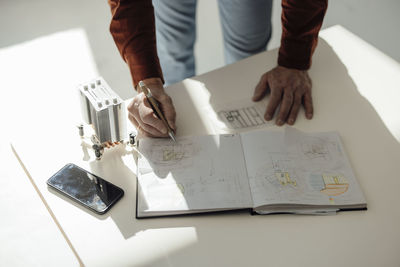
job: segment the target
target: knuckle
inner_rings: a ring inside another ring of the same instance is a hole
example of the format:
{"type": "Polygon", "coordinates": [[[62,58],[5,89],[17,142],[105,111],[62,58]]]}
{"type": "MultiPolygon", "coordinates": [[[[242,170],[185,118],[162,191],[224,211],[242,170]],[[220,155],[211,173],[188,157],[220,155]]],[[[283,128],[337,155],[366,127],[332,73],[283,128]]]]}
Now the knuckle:
{"type": "Polygon", "coordinates": [[[294,96],[295,103],[296,102],[301,102],[301,100],[303,96],[304,95],[298,92],[296,92],[294,96]]]}
{"type": "Polygon", "coordinates": [[[134,98],[132,102],[137,103],[138,103],[142,102],[145,97],[144,93],[140,93],[138,94],[134,97],[134,98]]]}
{"type": "Polygon", "coordinates": [[[171,97],[165,94],[164,94],[160,96],[159,97],[159,101],[163,103],[172,103],[172,101],[171,97]]]}
{"type": "Polygon", "coordinates": [[[128,111],[132,112],[137,105],[137,100],[135,97],[129,104],[127,108],[128,110],[128,111]]]}
{"type": "Polygon", "coordinates": [[[261,75],[260,80],[260,81],[265,82],[268,80],[268,73],[265,73],[261,75]]]}
{"type": "Polygon", "coordinates": [[[168,97],[167,95],[163,94],[157,97],[157,99],[161,102],[163,103],[167,101],[168,97]]]}
{"type": "Polygon", "coordinates": [[[271,87],[271,99],[275,100],[277,101],[280,97],[282,93],[282,88],[280,87],[271,87]]]}
{"type": "Polygon", "coordinates": [[[291,102],[293,99],[293,95],[291,94],[285,94],[283,98],[283,101],[287,102],[291,102]]]}
{"type": "Polygon", "coordinates": [[[138,94],[131,102],[128,107],[129,110],[133,110],[138,109],[141,103],[143,103],[143,100],[138,94]]]}
{"type": "Polygon", "coordinates": [[[143,121],[146,122],[152,121],[153,117],[153,113],[149,111],[144,111],[140,114],[142,115],[140,116],[143,121]]]}
{"type": "Polygon", "coordinates": [[[127,108],[129,111],[133,108],[134,104],[134,101],[131,101],[128,106],[127,108]]]}

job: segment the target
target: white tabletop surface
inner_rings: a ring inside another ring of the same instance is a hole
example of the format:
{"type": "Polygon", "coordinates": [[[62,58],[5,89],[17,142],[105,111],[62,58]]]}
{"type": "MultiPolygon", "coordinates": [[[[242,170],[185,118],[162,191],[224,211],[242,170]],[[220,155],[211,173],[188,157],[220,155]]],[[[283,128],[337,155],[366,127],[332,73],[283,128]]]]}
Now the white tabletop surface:
{"type": "MultiPolygon", "coordinates": [[[[302,113],[294,126],[303,131],[338,131],[341,137],[368,204],[368,211],[343,212],[335,216],[302,216],[291,215],[251,216],[245,213],[135,220],[135,195],[136,189],[134,152],[128,147],[121,146],[108,150],[101,161],[96,161],[91,150],[85,148],[74,125],[79,118],[79,102],[72,94],[73,88],[44,86],[34,88],[35,101],[21,100],[24,108],[29,110],[25,127],[32,127],[28,139],[21,135],[14,135],[13,145],[33,180],[60,224],[83,263],[88,266],[320,266],[398,266],[400,262],[400,209],[398,203],[400,183],[400,106],[397,102],[400,97],[400,65],[339,26],[324,30],[313,59],[313,66],[310,72],[313,83],[313,94],[315,113],[313,120],[307,121],[302,113]],[[68,162],[73,162],[123,188],[126,194],[107,214],[100,216],[91,213],[64,198],[49,191],[45,182],[55,172],[68,162]]],[[[171,86],[167,89],[174,101],[177,112],[178,135],[206,134],[212,131],[204,106],[216,107],[224,103],[250,97],[261,74],[275,65],[277,50],[269,51],[206,74],[192,78],[171,86]]],[[[279,127],[269,126],[275,130],[279,127]]]]}
{"type": "MultiPolygon", "coordinates": [[[[34,85],[36,81],[41,80],[35,84],[45,84],[44,79],[46,72],[40,72],[37,67],[44,65],[49,66],[46,70],[53,69],[49,61],[62,61],[66,65],[79,61],[82,57],[78,53],[74,56],[69,53],[56,57],[48,52],[56,47],[65,49],[66,41],[71,40],[83,39],[82,31],[70,31],[65,33],[42,38],[14,46],[0,49],[0,72],[2,88],[2,102],[0,106],[0,141],[0,185],[0,266],[79,266],[79,260],[68,242],[68,238],[60,229],[50,211],[43,202],[47,201],[41,198],[41,194],[37,191],[17,160],[10,145],[10,141],[15,134],[19,133],[29,139],[32,128],[26,122],[26,118],[34,122],[35,118],[29,117],[30,111],[19,105],[17,99],[21,99],[22,104],[30,100],[23,95],[31,97],[32,102],[38,101],[35,97],[35,92],[30,85],[34,85]],[[46,61],[45,55],[51,55],[46,61]]],[[[84,42],[75,42],[81,50],[86,48],[84,42]]],[[[92,71],[87,74],[93,75],[92,71]]]]}
{"type": "Polygon", "coordinates": [[[0,159],[2,163],[0,170],[0,208],[1,212],[0,229],[0,266],[78,266],[79,262],[65,238],[46,208],[38,194],[27,177],[16,158],[13,154],[10,146],[7,143],[0,147],[0,159]]]}

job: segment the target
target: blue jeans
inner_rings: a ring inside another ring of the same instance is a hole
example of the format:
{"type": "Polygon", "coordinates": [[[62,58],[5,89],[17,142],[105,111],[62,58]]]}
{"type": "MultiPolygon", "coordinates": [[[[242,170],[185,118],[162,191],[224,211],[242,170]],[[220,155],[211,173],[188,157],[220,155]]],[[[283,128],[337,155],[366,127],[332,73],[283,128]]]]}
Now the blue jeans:
{"type": "MultiPolygon", "coordinates": [[[[163,72],[166,85],[178,82],[184,79],[195,75],[194,45],[196,37],[196,0],[153,0],[156,20],[156,28],[157,46],[158,54],[163,72]]],[[[266,50],[267,45],[271,35],[271,18],[272,0],[218,0],[219,9],[224,40],[225,62],[228,64],[266,50]]]]}

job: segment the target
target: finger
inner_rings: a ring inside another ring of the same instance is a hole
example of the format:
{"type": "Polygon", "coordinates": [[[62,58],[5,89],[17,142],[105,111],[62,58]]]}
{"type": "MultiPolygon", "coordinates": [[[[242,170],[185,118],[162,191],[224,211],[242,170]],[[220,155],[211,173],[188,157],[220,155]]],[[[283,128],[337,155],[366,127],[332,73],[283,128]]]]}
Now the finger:
{"type": "Polygon", "coordinates": [[[162,133],[155,128],[140,121],[141,120],[136,120],[130,113],[128,116],[131,121],[134,120],[137,122],[135,124],[137,129],[138,129],[146,135],[148,136],[152,136],[157,137],[166,136],[166,135],[162,133]]]}
{"type": "Polygon", "coordinates": [[[172,100],[168,95],[164,95],[160,100],[162,112],[163,112],[168,123],[171,128],[175,131],[176,129],[175,120],[176,122],[176,113],[172,100]]]}
{"type": "Polygon", "coordinates": [[[128,107],[129,114],[132,116],[127,116],[136,127],[142,127],[144,131],[146,131],[156,136],[167,136],[157,128],[166,129],[162,121],[157,118],[154,113],[144,93],[139,93],[133,100],[128,107]]]}
{"type": "Polygon", "coordinates": [[[293,104],[289,114],[288,121],[287,121],[289,125],[293,125],[295,122],[301,105],[302,95],[298,93],[296,95],[295,93],[293,104]]]}
{"type": "Polygon", "coordinates": [[[139,134],[142,134],[142,136],[144,132],[141,127],[137,121],[133,116],[132,114],[128,114],[128,117],[129,119],[134,125],[137,130],[138,135],[139,134]]]}
{"type": "Polygon", "coordinates": [[[313,106],[311,92],[306,92],[304,95],[303,99],[304,103],[305,112],[307,120],[308,119],[312,119],[313,115],[313,106]]]}
{"type": "Polygon", "coordinates": [[[139,95],[137,95],[131,102],[128,106],[127,108],[128,112],[128,117],[132,124],[137,128],[139,127],[139,124],[135,118],[135,116],[138,116],[139,99],[139,95]]]}
{"type": "Polygon", "coordinates": [[[254,101],[258,101],[262,99],[264,97],[268,90],[268,76],[269,75],[265,74],[260,78],[260,80],[255,89],[252,99],[254,101]]]}
{"type": "Polygon", "coordinates": [[[159,130],[148,124],[140,124],[141,129],[146,132],[154,136],[159,137],[165,137],[168,135],[165,133],[161,133],[159,130]]]}
{"type": "Polygon", "coordinates": [[[279,113],[277,117],[276,123],[279,127],[280,126],[284,124],[286,120],[293,103],[293,93],[289,92],[285,92],[283,96],[281,104],[279,113]]]}
{"type": "MultiPolygon", "coordinates": [[[[154,128],[160,133],[159,136],[163,136],[167,133],[167,129],[164,124],[162,120],[157,117],[154,112],[150,105],[149,101],[145,97],[139,107],[138,111],[140,120],[139,122],[142,127],[144,125],[148,125],[152,128],[154,128]],[[140,123],[141,120],[143,123],[143,125],[140,123]]],[[[156,133],[151,133],[154,134],[156,133]]]]}
{"type": "Polygon", "coordinates": [[[134,117],[132,113],[128,113],[128,118],[135,127],[137,129],[139,128],[139,124],[135,118],[134,117]]]}
{"type": "Polygon", "coordinates": [[[271,120],[275,112],[275,111],[281,100],[282,95],[282,91],[283,90],[274,88],[273,90],[271,87],[271,94],[264,117],[267,121],[271,120]]]}

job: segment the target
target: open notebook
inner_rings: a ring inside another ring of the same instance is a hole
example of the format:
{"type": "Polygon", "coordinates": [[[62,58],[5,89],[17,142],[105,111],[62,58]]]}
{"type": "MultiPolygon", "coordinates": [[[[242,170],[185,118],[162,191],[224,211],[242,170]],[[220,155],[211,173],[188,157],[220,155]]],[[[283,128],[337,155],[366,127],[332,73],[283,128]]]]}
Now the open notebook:
{"type": "Polygon", "coordinates": [[[310,214],[324,214],[343,210],[366,209],[366,202],[354,175],[338,134],[333,132],[305,134],[291,127],[287,127],[284,132],[277,132],[261,130],[237,134],[230,134],[186,137],[178,138],[177,143],[167,139],[141,139],[139,145],[141,155],[138,160],[137,207],[137,218],[221,211],[241,209],[249,209],[258,214],[283,213],[310,214]]]}

